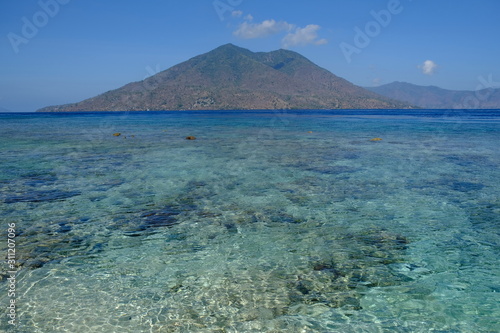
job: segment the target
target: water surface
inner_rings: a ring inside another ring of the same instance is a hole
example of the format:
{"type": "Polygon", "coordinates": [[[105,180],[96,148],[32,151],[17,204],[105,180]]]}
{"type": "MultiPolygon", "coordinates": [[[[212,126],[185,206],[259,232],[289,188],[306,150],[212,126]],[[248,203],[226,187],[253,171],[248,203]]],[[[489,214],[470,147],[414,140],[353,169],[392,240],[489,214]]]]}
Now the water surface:
{"type": "MultiPolygon", "coordinates": [[[[9,223],[16,223],[17,288],[17,332],[393,332],[500,332],[500,223],[500,170],[500,113],[496,111],[432,111],[428,110],[358,111],[313,111],[0,114],[0,211],[5,236],[9,223]]],[[[7,266],[2,267],[0,302],[5,310],[10,299],[7,294],[7,266]]],[[[4,313],[0,330],[13,331],[4,313]]],[[[1,251],[7,254],[7,242],[1,242],[1,251]]]]}

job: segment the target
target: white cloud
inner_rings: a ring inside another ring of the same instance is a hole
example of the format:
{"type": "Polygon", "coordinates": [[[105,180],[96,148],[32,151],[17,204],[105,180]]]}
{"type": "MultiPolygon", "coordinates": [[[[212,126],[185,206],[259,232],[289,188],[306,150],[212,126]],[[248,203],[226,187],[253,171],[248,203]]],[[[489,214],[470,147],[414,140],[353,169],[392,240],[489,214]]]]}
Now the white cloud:
{"type": "Polygon", "coordinates": [[[240,24],[239,28],[232,33],[236,36],[245,39],[249,39],[260,38],[264,37],[284,31],[290,31],[294,26],[283,21],[279,22],[272,20],[266,20],[261,23],[254,23],[244,22],[240,24]]]}
{"type": "Polygon", "coordinates": [[[435,73],[438,66],[434,61],[430,60],[426,60],[423,64],[418,66],[422,71],[423,74],[428,75],[432,75],[435,73]]]}
{"type": "MultiPolygon", "coordinates": [[[[248,39],[262,38],[283,32],[289,32],[282,40],[282,46],[285,48],[289,48],[295,46],[302,46],[311,44],[316,45],[327,44],[327,39],[318,39],[318,31],[321,27],[318,25],[311,24],[303,28],[298,27],[285,21],[266,20],[260,23],[252,23],[253,16],[249,14],[244,17],[245,22],[240,23],[238,29],[232,33],[239,38],[248,39]]],[[[237,15],[233,11],[233,16],[235,15],[242,16],[244,12],[236,11],[237,15]]]]}
{"type": "Polygon", "coordinates": [[[288,34],[283,38],[282,43],[283,47],[287,48],[295,46],[302,46],[310,44],[319,45],[326,44],[328,40],[324,39],[318,39],[318,35],[317,32],[321,26],[312,24],[302,28],[296,28],[295,31],[288,34]]]}
{"type": "Polygon", "coordinates": [[[243,12],[239,10],[235,11],[234,11],[230,14],[234,17],[241,17],[243,14],[243,12]]]}

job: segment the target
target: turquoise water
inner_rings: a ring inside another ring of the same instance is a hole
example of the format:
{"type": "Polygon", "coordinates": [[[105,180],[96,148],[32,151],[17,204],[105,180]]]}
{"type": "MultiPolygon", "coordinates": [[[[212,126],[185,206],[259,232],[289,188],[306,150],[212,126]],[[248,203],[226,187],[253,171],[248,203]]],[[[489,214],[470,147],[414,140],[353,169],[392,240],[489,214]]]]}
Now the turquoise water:
{"type": "Polygon", "coordinates": [[[500,170],[500,111],[413,111],[265,112],[213,112],[46,114],[0,114],[0,206],[3,235],[0,249],[6,259],[8,224],[16,224],[16,296],[8,296],[8,265],[2,265],[0,332],[449,332],[500,332],[500,170]],[[16,327],[8,324],[8,304],[14,297],[16,304],[16,327]]]}

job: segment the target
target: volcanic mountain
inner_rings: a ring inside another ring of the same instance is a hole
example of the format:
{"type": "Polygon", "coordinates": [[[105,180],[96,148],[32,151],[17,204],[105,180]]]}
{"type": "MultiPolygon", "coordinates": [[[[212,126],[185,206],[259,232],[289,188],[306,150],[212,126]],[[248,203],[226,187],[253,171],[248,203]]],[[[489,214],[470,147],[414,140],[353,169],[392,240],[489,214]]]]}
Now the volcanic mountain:
{"type": "Polygon", "coordinates": [[[141,81],[130,83],[118,89],[109,91],[95,97],[76,103],[47,107],[37,110],[43,112],[66,111],[134,111],[157,110],[237,110],[260,109],[382,109],[410,108],[409,104],[387,98],[353,84],[316,65],[298,53],[283,49],[270,52],[252,52],[229,43],[204,54],[195,57],[141,81]]]}

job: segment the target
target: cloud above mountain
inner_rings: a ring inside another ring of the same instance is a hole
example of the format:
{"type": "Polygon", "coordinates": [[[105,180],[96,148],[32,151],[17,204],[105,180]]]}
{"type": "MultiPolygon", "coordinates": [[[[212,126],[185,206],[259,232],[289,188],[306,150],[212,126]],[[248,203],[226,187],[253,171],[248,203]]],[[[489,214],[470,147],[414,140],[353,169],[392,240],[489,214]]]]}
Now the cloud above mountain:
{"type": "MultiPolygon", "coordinates": [[[[327,40],[318,36],[318,32],[321,28],[319,25],[311,24],[304,27],[300,27],[285,21],[277,21],[273,19],[265,20],[259,23],[253,23],[253,15],[247,14],[244,19],[244,22],[240,23],[237,29],[232,33],[237,37],[244,39],[266,38],[266,37],[277,34],[287,32],[281,41],[282,47],[284,48],[288,48],[296,46],[317,45],[322,45],[327,43],[327,40]]],[[[241,17],[244,13],[240,11],[233,13],[235,17],[241,17]]]]}
{"type": "Polygon", "coordinates": [[[240,24],[238,28],[233,34],[238,37],[245,39],[263,38],[268,36],[282,32],[291,30],[293,26],[283,21],[279,22],[272,20],[266,20],[260,23],[254,23],[246,21],[240,24]]]}
{"type": "Polygon", "coordinates": [[[438,66],[434,61],[430,60],[425,60],[424,63],[418,66],[422,71],[423,74],[428,75],[433,75],[438,67],[438,66]]]}
{"type": "Polygon", "coordinates": [[[283,38],[282,43],[284,48],[287,48],[295,46],[302,46],[310,44],[317,45],[322,45],[327,43],[327,39],[319,39],[317,31],[321,28],[319,25],[310,24],[303,28],[298,27],[292,32],[288,34],[283,38]]]}

